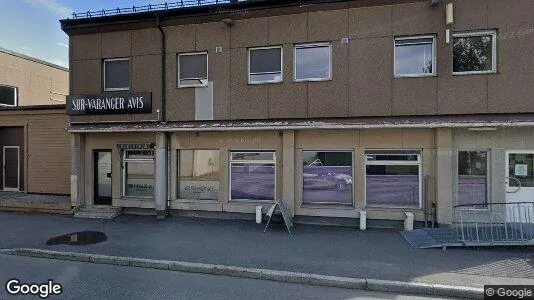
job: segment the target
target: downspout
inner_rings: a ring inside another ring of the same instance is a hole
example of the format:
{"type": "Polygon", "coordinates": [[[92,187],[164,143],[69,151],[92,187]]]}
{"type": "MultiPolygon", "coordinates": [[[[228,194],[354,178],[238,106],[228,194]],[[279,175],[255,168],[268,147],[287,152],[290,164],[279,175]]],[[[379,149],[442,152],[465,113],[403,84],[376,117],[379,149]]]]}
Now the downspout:
{"type": "Polygon", "coordinates": [[[161,47],[162,71],[161,75],[162,85],[162,99],[161,116],[158,116],[158,121],[162,121],[160,122],[164,123],[166,122],[166,55],[165,51],[166,47],[166,38],[164,30],[162,29],[159,14],[155,13],[156,17],[157,26],[158,28],[161,33],[161,47]]]}
{"type": "MultiPolygon", "coordinates": [[[[157,26],[161,34],[161,89],[162,87],[161,94],[161,111],[158,115],[158,120],[162,124],[166,124],[166,36],[164,30],[162,29],[160,17],[158,13],[155,13],[156,18],[157,26]]],[[[166,184],[165,183],[166,192],[165,211],[169,210],[170,204],[170,184],[169,186],[171,172],[170,163],[171,158],[170,143],[170,134],[167,132],[165,132],[165,144],[166,152],[165,150],[166,162],[166,174],[165,178],[166,184]]]]}

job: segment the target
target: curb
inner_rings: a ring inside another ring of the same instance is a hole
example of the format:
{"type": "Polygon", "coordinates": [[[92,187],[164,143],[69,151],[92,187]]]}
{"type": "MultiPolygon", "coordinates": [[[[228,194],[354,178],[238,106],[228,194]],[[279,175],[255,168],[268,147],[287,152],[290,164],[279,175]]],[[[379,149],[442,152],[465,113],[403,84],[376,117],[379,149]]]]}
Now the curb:
{"type": "Polygon", "coordinates": [[[196,273],[237,277],[256,279],[330,287],[364,290],[371,291],[426,295],[472,299],[484,299],[483,288],[476,288],[435,284],[405,282],[373,279],[363,279],[294,272],[220,265],[174,261],[111,256],[94,254],[55,251],[24,248],[6,249],[0,250],[0,254],[73,261],[110,265],[127,266],[175,271],[190,273],[196,273]]]}

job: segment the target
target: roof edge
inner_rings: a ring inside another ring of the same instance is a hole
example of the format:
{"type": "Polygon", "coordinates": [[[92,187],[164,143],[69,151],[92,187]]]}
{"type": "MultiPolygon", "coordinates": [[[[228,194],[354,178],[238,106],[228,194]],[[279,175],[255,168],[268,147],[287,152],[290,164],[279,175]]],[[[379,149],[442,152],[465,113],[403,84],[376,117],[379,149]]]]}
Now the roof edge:
{"type": "Polygon", "coordinates": [[[20,58],[27,60],[54,68],[64,71],[69,72],[69,69],[65,67],[49,62],[33,57],[22,54],[11,50],[0,47],[0,52],[20,58]]]}

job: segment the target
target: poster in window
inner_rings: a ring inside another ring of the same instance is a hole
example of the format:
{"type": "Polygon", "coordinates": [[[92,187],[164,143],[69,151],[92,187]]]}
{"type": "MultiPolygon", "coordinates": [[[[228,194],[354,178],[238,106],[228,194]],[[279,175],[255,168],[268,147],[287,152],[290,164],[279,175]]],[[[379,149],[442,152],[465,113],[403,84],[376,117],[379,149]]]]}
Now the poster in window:
{"type": "Polygon", "coordinates": [[[515,176],[519,176],[524,177],[528,176],[528,165],[526,164],[515,164],[515,176]]]}

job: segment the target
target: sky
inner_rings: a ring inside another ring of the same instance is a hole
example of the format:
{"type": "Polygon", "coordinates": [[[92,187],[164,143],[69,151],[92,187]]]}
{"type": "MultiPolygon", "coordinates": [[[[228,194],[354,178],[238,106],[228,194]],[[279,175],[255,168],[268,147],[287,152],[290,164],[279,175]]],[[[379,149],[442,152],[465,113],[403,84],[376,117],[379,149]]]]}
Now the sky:
{"type": "Polygon", "coordinates": [[[59,20],[71,17],[73,12],[85,12],[89,10],[96,10],[137,6],[161,3],[165,0],[0,0],[0,47],[63,66],[68,68],[68,37],[61,29],[59,20]]]}

